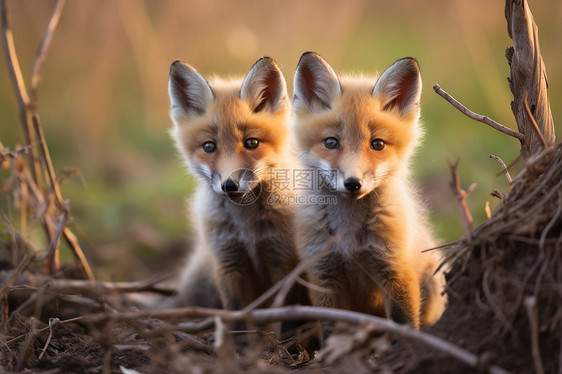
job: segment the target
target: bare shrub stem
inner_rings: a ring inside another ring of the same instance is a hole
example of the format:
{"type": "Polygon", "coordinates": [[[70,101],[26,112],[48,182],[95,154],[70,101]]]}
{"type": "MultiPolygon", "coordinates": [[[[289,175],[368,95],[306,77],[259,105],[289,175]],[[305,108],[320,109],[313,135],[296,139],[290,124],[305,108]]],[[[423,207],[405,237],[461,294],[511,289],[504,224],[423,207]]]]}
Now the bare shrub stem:
{"type": "Polygon", "coordinates": [[[484,123],[493,128],[503,133],[513,137],[522,141],[526,138],[524,135],[503,125],[502,125],[486,116],[481,115],[473,112],[467,108],[445,91],[436,83],[433,87],[434,91],[446,100],[462,113],[468,117],[479,122],[484,123]]]}

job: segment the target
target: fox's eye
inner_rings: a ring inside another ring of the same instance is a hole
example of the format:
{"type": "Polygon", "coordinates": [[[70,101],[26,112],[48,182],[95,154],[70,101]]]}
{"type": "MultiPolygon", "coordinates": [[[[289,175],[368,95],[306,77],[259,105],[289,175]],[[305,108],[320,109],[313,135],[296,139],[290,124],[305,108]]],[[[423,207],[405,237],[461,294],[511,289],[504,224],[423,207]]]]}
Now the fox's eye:
{"type": "Polygon", "coordinates": [[[207,153],[213,153],[215,152],[217,147],[215,143],[210,141],[206,142],[205,142],[202,147],[203,151],[207,153]]]}
{"type": "Polygon", "coordinates": [[[327,137],[323,142],[324,146],[329,149],[335,149],[339,147],[339,142],[337,138],[333,137],[327,137]]]}
{"type": "Polygon", "coordinates": [[[249,138],[244,141],[244,145],[246,149],[253,149],[257,148],[259,144],[259,140],[255,138],[249,138]]]}
{"type": "Polygon", "coordinates": [[[384,149],[385,147],[385,142],[381,139],[377,139],[379,138],[375,139],[371,142],[371,147],[373,150],[380,151],[384,149]]]}

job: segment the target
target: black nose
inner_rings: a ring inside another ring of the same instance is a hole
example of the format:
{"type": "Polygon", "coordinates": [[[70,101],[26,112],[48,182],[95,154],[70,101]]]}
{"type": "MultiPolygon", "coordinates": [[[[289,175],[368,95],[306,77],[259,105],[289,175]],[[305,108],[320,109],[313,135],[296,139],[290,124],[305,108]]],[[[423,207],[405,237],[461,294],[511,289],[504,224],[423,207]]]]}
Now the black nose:
{"type": "Polygon", "coordinates": [[[222,185],[221,187],[223,191],[227,193],[234,192],[238,191],[239,187],[239,185],[237,182],[230,178],[228,178],[222,185]]]}
{"type": "Polygon", "coordinates": [[[352,177],[350,177],[344,181],[344,187],[349,191],[356,191],[360,189],[361,187],[361,182],[358,178],[352,177]]]}

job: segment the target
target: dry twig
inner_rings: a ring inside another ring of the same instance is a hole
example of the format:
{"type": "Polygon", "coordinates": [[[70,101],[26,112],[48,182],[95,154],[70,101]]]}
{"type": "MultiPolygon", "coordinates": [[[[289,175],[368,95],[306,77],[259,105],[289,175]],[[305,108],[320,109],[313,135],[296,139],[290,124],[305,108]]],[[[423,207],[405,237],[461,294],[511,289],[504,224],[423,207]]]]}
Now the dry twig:
{"type": "Polygon", "coordinates": [[[543,374],[544,372],[542,361],[540,354],[539,341],[538,337],[539,329],[537,308],[536,301],[536,297],[530,296],[526,297],[524,303],[527,314],[529,321],[530,326],[531,338],[532,354],[536,372],[538,374],[543,374]]]}
{"type": "Polygon", "coordinates": [[[473,219],[470,210],[467,205],[466,200],[476,187],[476,184],[472,184],[466,191],[461,188],[460,183],[460,178],[457,170],[459,162],[458,158],[454,164],[449,161],[449,165],[451,174],[451,178],[450,185],[452,190],[455,195],[456,201],[460,212],[464,227],[465,233],[467,237],[472,233],[473,229],[473,219]]]}
{"type": "Polygon", "coordinates": [[[503,133],[518,139],[522,141],[524,139],[524,135],[505,126],[500,124],[486,116],[481,115],[473,112],[467,108],[455,99],[449,94],[445,91],[436,83],[433,87],[434,91],[450,103],[457,109],[468,117],[477,121],[484,123],[497,130],[503,133]]]}
{"type": "Polygon", "coordinates": [[[37,90],[41,77],[41,70],[46,59],[48,50],[51,44],[53,36],[61,16],[66,0],[58,0],[56,4],[40,44],[33,68],[31,77],[30,100],[32,106],[35,107],[37,100],[37,90]]]}
{"type": "Polygon", "coordinates": [[[38,139],[38,143],[45,161],[46,172],[49,185],[55,197],[55,202],[57,205],[58,209],[64,212],[67,208],[64,203],[57,180],[52,162],[46,141],[44,135],[42,127],[40,124],[37,114],[32,115],[32,120],[35,133],[38,139]]]}
{"type": "Polygon", "coordinates": [[[528,101],[528,92],[525,92],[524,96],[523,97],[523,106],[526,114],[528,118],[532,125],[532,128],[536,134],[540,141],[543,147],[543,148],[547,148],[549,145],[547,141],[545,139],[534,117],[529,108],[528,101]]]}
{"type": "MultiPolygon", "coordinates": [[[[162,281],[167,276],[159,276],[145,281],[123,282],[118,283],[99,281],[92,282],[88,280],[72,279],[58,279],[43,275],[27,272],[14,270],[8,271],[0,271],[0,282],[10,286],[15,282],[9,280],[14,280],[19,278],[19,283],[26,284],[32,287],[38,287],[41,285],[48,284],[48,290],[57,293],[77,293],[97,297],[104,294],[123,293],[148,292],[154,292],[162,294],[169,294],[175,291],[161,286],[158,283],[162,281]]],[[[4,287],[0,292],[0,297],[2,294],[4,287]]]]}
{"type": "MultiPolygon", "coordinates": [[[[316,262],[325,255],[338,239],[335,237],[327,237],[325,245],[316,255],[303,260],[281,281],[282,285],[273,302],[271,307],[278,307],[282,306],[288,294],[295,283],[299,281],[300,276],[316,262]]],[[[324,292],[330,292],[330,291],[319,287],[303,280],[302,281],[304,282],[317,289],[320,289],[324,292]]]]}
{"type": "Polygon", "coordinates": [[[13,159],[19,155],[22,154],[28,154],[29,150],[28,146],[24,147],[22,147],[18,148],[13,151],[5,152],[1,152],[0,150],[0,161],[2,161],[6,159],[13,159]]]}
{"type": "Polygon", "coordinates": [[[488,201],[486,201],[485,206],[485,211],[487,219],[490,219],[492,216],[491,208],[490,206],[490,202],[488,201]]]}
{"type": "Polygon", "coordinates": [[[49,328],[49,334],[45,344],[37,360],[41,360],[45,353],[51,341],[53,333],[53,328],[59,324],[60,320],[57,318],[49,318],[49,323],[47,327],[49,328]]]}
{"type": "MultiPolygon", "coordinates": [[[[527,159],[523,170],[513,180],[511,189],[491,218],[475,229],[471,241],[464,239],[460,246],[454,249],[455,257],[447,286],[458,294],[464,301],[471,290],[464,291],[465,284],[455,288],[455,280],[469,276],[472,282],[478,279],[486,298],[482,301],[493,312],[504,332],[513,329],[526,335],[521,343],[504,343],[501,339],[497,341],[500,349],[515,344],[522,360],[527,360],[526,372],[532,370],[550,372],[558,364],[553,358],[553,349],[560,341],[560,314],[553,315],[551,311],[559,309],[562,293],[552,291],[552,285],[562,283],[561,239],[560,230],[562,209],[562,144],[558,143],[555,147],[546,148],[527,159]],[[541,305],[542,312],[531,305],[531,297],[536,299],[536,305],[541,305]],[[470,254],[458,257],[457,253],[470,254]],[[506,292],[511,293],[509,299],[506,292]],[[529,350],[529,340],[532,346],[529,350]]],[[[496,350],[488,344],[482,344],[481,349],[496,350]]],[[[508,357],[503,362],[510,362],[508,357]]]]}
{"type": "MultiPolygon", "coordinates": [[[[394,334],[401,337],[416,341],[445,353],[474,368],[480,367],[481,363],[477,356],[455,345],[433,335],[415,329],[406,325],[398,324],[388,319],[346,310],[305,306],[287,306],[287,307],[264,309],[256,309],[249,312],[249,316],[256,324],[263,324],[273,322],[293,320],[317,320],[340,321],[352,324],[358,324],[373,325],[375,330],[394,334]]],[[[146,311],[116,314],[112,313],[103,313],[84,316],[83,321],[87,323],[101,323],[109,321],[127,321],[148,318],[178,319],[202,317],[219,317],[222,321],[229,322],[245,321],[248,317],[247,312],[243,311],[233,311],[193,307],[153,311],[146,311]]],[[[504,370],[496,366],[487,367],[488,372],[496,374],[507,374],[504,370]]]]}
{"type": "Polygon", "coordinates": [[[498,199],[503,200],[505,197],[505,195],[501,192],[496,189],[493,189],[491,193],[490,192],[491,196],[497,197],[498,199]]]}
{"type": "MultiPolygon", "coordinates": [[[[42,40],[35,61],[31,81],[31,94],[27,92],[16,52],[8,15],[7,0],[0,0],[0,13],[2,24],[1,34],[9,73],[20,110],[20,118],[26,141],[26,146],[29,150],[29,161],[33,183],[21,183],[23,198],[27,197],[27,187],[32,184],[36,187],[33,191],[37,202],[43,202],[37,216],[42,217],[48,243],[56,245],[49,252],[49,256],[44,263],[45,270],[49,273],[57,269],[60,263],[59,246],[60,229],[88,279],[94,280],[94,275],[74,235],[66,225],[66,219],[62,226],[55,226],[56,217],[64,211],[64,216],[69,216],[68,209],[62,197],[38,115],[34,111],[36,104],[36,93],[40,79],[41,69],[43,65],[64,5],[65,0],[58,0],[42,40]],[[41,163],[36,145],[36,139],[41,150],[45,173],[49,188],[44,191],[42,186],[41,171],[41,163]],[[57,209],[52,204],[53,200],[57,209]]],[[[27,224],[27,208],[23,208],[21,218],[23,233],[27,224]]],[[[22,181],[25,180],[25,171],[21,171],[22,181]]]]}
{"type": "Polygon", "coordinates": [[[508,169],[506,165],[502,159],[495,155],[491,154],[488,156],[498,162],[502,168],[502,172],[506,177],[507,180],[510,185],[512,184],[512,179],[508,169]]]}

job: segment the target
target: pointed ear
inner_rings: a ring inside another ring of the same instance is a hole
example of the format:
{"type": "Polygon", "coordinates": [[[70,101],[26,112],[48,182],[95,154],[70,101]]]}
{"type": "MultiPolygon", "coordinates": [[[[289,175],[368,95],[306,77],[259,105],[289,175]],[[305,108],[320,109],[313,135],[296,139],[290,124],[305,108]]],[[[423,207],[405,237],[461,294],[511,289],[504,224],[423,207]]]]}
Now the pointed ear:
{"type": "Polygon", "coordinates": [[[283,108],[288,101],[286,83],[283,74],[273,59],[269,57],[263,57],[255,63],[245,77],[240,90],[240,98],[249,103],[254,113],[268,110],[273,113],[283,108]]]}
{"type": "Polygon", "coordinates": [[[306,109],[311,110],[314,108],[330,108],[332,102],[336,95],[341,95],[341,89],[340,83],[334,71],[324,59],[314,52],[306,52],[301,57],[296,69],[294,77],[294,85],[293,105],[296,110],[301,109],[306,109]]]}
{"type": "Polygon", "coordinates": [[[210,102],[214,96],[211,88],[205,79],[194,69],[188,65],[179,61],[175,61],[170,68],[168,89],[171,103],[171,116],[173,120],[183,117],[199,116],[205,113],[210,102]]]}
{"type": "Polygon", "coordinates": [[[404,58],[397,61],[384,72],[379,78],[373,90],[372,97],[381,97],[383,104],[383,109],[387,111],[396,110],[402,116],[419,115],[419,106],[421,91],[421,77],[418,62],[413,58],[404,58]]]}

